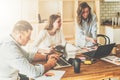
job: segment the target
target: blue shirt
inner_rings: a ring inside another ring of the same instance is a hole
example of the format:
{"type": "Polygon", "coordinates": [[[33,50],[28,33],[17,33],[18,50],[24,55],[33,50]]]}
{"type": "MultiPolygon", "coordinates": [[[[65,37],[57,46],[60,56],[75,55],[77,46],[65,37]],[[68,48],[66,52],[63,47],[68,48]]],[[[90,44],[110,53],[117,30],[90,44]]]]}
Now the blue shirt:
{"type": "Polygon", "coordinates": [[[93,45],[93,43],[89,41],[88,41],[84,38],[89,37],[90,37],[94,39],[96,39],[97,35],[97,22],[96,15],[93,14],[92,16],[92,20],[90,24],[87,23],[87,19],[86,21],[84,20],[82,20],[82,28],[79,24],[78,26],[78,22],[76,25],[76,29],[75,40],[76,46],[82,47],[91,46],[93,45]]]}

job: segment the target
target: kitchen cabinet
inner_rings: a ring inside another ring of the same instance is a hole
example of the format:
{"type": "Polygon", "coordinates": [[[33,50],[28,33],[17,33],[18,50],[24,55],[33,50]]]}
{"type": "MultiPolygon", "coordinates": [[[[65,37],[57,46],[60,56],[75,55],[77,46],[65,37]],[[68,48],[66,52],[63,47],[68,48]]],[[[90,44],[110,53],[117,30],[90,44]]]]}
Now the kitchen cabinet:
{"type": "Polygon", "coordinates": [[[120,32],[120,27],[115,27],[109,26],[105,26],[105,33],[110,39],[111,43],[115,43],[114,42],[117,44],[120,44],[120,38],[119,40],[120,32]]]}

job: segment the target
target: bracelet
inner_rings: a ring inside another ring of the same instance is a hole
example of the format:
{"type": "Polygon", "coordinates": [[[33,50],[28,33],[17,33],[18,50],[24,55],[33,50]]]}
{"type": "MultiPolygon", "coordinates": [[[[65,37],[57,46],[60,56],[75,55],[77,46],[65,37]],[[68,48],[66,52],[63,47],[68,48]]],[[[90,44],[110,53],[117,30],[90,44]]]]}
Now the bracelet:
{"type": "Polygon", "coordinates": [[[48,59],[48,55],[46,55],[46,62],[48,59]]]}

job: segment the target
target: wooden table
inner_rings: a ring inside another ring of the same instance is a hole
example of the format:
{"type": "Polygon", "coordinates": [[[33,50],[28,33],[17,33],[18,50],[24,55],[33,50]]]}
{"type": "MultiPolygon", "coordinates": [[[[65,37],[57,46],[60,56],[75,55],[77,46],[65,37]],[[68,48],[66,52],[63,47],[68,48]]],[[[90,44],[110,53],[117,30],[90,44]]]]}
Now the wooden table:
{"type": "Polygon", "coordinates": [[[99,60],[95,63],[90,65],[81,64],[80,70],[81,69],[80,73],[74,73],[74,71],[73,67],[65,68],[59,70],[62,70],[66,71],[66,72],[62,78],[62,80],[101,80],[107,78],[116,77],[120,77],[120,66],[116,66],[116,65],[103,61],[99,60]]]}
{"type": "MultiPolygon", "coordinates": [[[[115,65],[111,63],[100,60],[97,60],[94,64],[88,65],[84,65],[86,64],[81,63],[80,69],[80,73],[74,73],[74,71],[73,67],[63,68],[59,70],[62,70],[66,71],[66,72],[62,78],[61,80],[103,80],[103,79],[116,77],[120,78],[120,66],[115,65]]],[[[119,49],[117,52],[116,56],[120,56],[120,46],[119,44],[117,48],[119,49]]]]}

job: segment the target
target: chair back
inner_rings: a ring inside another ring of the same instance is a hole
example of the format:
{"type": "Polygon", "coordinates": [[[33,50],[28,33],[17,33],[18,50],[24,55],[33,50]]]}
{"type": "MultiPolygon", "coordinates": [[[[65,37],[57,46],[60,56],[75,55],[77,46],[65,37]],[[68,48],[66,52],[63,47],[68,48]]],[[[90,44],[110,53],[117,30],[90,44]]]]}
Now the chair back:
{"type": "Polygon", "coordinates": [[[103,45],[110,44],[110,38],[107,36],[103,34],[97,34],[97,39],[101,39],[103,40],[98,42],[99,45],[103,45]]]}

